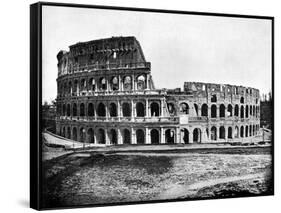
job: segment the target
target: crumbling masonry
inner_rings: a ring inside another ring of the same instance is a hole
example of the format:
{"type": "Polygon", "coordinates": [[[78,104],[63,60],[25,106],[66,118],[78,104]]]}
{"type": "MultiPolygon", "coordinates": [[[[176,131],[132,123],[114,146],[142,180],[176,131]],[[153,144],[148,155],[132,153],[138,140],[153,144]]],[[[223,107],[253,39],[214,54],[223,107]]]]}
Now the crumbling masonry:
{"type": "Polygon", "coordinates": [[[77,141],[99,144],[113,145],[120,144],[162,144],[197,143],[244,142],[249,141],[258,134],[260,126],[260,98],[258,89],[240,86],[192,82],[185,82],[183,92],[179,89],[156,89],[151,75],[150,62],[146,61],[140,45],[135,37],[114,37],[106,39],[96,40],[71,45],[69,52],[63,51],[58,52],[57,105],[56,132],[62,136],[77,141]]]}

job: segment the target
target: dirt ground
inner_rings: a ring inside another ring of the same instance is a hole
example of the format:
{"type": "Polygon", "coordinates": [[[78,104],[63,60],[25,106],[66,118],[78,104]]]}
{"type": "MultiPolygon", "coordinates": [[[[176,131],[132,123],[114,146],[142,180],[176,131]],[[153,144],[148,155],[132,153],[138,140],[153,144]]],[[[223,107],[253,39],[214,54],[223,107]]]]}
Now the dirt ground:
{"type": "Polygon", "coordinates": [[[182,153],[97,153],[92,152],[71,153],[43,162],[44,179],[43,184],[43,199],[44,207],[53,207],[125,202],[144,201],[152,200],[214,198],[272,194],[271,171],[272,160],[269,148],[249,149],[244,148],[231,155],[229,150],[209,151],[182,153]]]}

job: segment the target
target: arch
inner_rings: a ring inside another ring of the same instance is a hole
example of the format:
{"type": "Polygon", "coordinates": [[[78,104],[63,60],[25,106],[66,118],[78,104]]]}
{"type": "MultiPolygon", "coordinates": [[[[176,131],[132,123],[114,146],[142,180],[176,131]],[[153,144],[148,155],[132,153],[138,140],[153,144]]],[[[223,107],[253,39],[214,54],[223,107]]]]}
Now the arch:
{"type": "Polygon", "coordinates": [[[175,142],[175,132],[173,130],[169,129],[168,128],[165,132],[165,142],[168,144],[174,144],[175,142]]]}
{"type": "Polygon", "coordinates": [[[101,128],[98,130],[98,134],[97,137],[98,135],[97,139],[99,144],[105,144],[106,143],[105,134],[105,130],[101,128]]]}
{"type": "Polygon", "coordinates": [[[86,134],[86,132],[84,128],[82,126],[80,129],[80,133],[79,137],[80,135],[80,140],[81,142],[85,142],[86,134]]]}
{"type": "Polygon", "coordinates": [[[227,111],[228,117],[232,117],[233,115],[233,108],[231,104],[228,104],[227,111]]]}
{"type": "Polygon", "coordinates": [[[216,105],[212,105],[211,108],[211,118],[216,118],[217,116],[217,106],[216,105]]]}
{"type": "Polygon", "coordinates": [[[136,105],[136,113],[137,117],[144,117],[145,115],[145,107],[143,103],[142,102],[138,102],[136,105]]]}
{"type": "Polygon", "coordinates": [[[183,136],[183,140],[185,144],[188,144],[189,142],[189,132],[185,127],[183,130],[182,128],[183,136]]]}
{"type": "Polygon", "coordinates": [[[242,105],[240,109],[240,117],[243,118],[244,118],[244,106],[242,105]]]}
{"type": "Polygon", "coordinates": [[[211,140],[217,140],[217,128],[214,126],[212,126],[211,129],[211,140]]]}
{"type": "Polygon", "coordinates": [[[76,141],[77,141],[77,128],[75,127],[73,127],[72,132],[72,139],[76,141]]]}
{"type": "Polygon", "coordinates": [[[180,104],[180,112],[184,114],[189,114],[189,105],[186,103],[184,102],[180,104]]]}
{"type": "Polygon", "coordinates": [[[138,129],[136,132],[136,138],[137,144],[145,144],[145,134],[143,130],[142,129],[138,129]]]}
{"type": "Polygon", "coordinates": [[[131,135],[129,130],[128,129],[124,129],[123,132],[123,144],[131,144],[131,135]]]}
{"type": "Polygon", "coordinates": [[[217,102],[217,96],[215,94],[211,96],[211,102],[217,102]]]}
{"type": "Polygon", "coordinates": [[[253,124],[253,136],[257,135],[256,134],[255,124],[254,126],[253,124]]]}
{"type": "Polygon", "coordinates": [[[116,144],[118,143],[118,139],[116,130],[115,129],[111,129],[109,132],[110,145],[111,144],[117,145],[116,144]]]}
{"type": "Polygon", "coordinates": [[[141,75],[137,77],[137,90],[144,90],[145,88],[145,79],[144,75],[141,75]]]}
{"type": "Polygon", "coordinates": [[[159,144],[159,137],[160,139],[159,135],[159,131],[156,129],[152,129],[150,133],[151,140],[151,144],[159,144]]]}
{"type": "Polygon", "coordinates": [[[199,128],[195,128],[193,131],[193,142],[198,143],[202,142],[201,141],[201,130],[199,128]]]}
{"type": "Polygon", "coordinates": [[[70,116],[71,115],[70,104],[67,104],[67,116],[70,116]]]}
{"type": "Polygon", "coordinates": [[[234,132],[234,136],[235,138],[239,138],[239,130],[238,126],[235,126],[234,132]]]}
{"type": "Polygon", "coordinates": [[[110,103],[109,108],[110,117],[117,117],[117,107],[115,103],[110,103]]]}
{"type": "Polygon", "coordinates": [[[71,139],[71,128],[69,127],[67,127],[67,133],[66,137],[70,139],[71,139]]]}
{"type": "Polygon", "coordinates": [[[98,106],[97,111],[97,115],[101,117],[105,117],[106,115],[106,109],[104,104],[103,103],[99,103],[98,106]]]}
{"type": "Polygon", "coordinates": [[[240,129],[240,137],[243,138],[244,136],[244,126],[241,126],[240,129]]]}
{"type": "Polygon", "coordinates": [[[239,107],[237,103],[235,106],[234,112],[234,116],[239,116],[239,107]]]}
{"type": "Polygon", "coordinates": [[[228,138],[231,139],[232,137],[232,127],[228,127],[228,138]]]}
{"type": "Polygon", "coordinates": [[[115,76],[113,77],[112,77],[110,82],[111,86],[111,89],[114,91],[118,90],[119,88],[118,78],[115,76]]]}
{"type": "Polygon", "coordinates": [[[249,128],[249,136],[252,136],[252,125],[250,125],[249,128]]]}
{"type": "Polygon", "coordinates": [[[246,105],[245,117],[248,118],[249,116],[249,107],[250,106],[246,105]]]}
{"type": "Polygon", "coordinates": [[[151,116],[158,116],[156,117],[160,116],[160,108],[158,103],[154,102],[153,101],[150,105],[151,111],[151,116]]]}
{"type": "Polygon", "coordinates": [[[123,79],[123,86],[124,90],[132,90],[132,78],[129,76],[125,76],[123,79]]]}
{"type": "Polygon", "coordinates": [[[87,142],[90,143],[95,143],[94,132],[95,131],[91,128],[89,128],[87,132],[88,138],[87,136],[88,140],[87,142]]]}
{"type": "Polygon", "coordinates": [[[246,126],[245,129],[245,137],[248,137],[248,128],[250,127],[246,126]]]}
{"type": "Polygon", "coordinates": [[[221,139],[225,139],[225,130],[224,126],[220,126],[219,131],[219,138],[221,139]]]}
{"type": "Polygon", "coordinates": [[[175,115],[176,114],[176,110],[174,104],[172,103],[168,103],[167,105],[169,113],[172,115],[175,115]]]}
{"type": "Polygon", "coordinates": [[[257,107],[253,106],[253,116],[255,116],[255,113],[256,109],[255,108],[257,107]]]}
{"type": "Polygon", "coordinates": [[[208,105],[207,104],[203,104],[201,108],[201,116],[208,116],[208,105]]]}
{"type": "Polygon", "coordinates": [[[76,93],[80,92],[79,91],[79,85],[78,80],[75,80],[74,82],[74,86],[73,91],[76,93]]]}
{"type": "Polygon", "coordinates": [[[96,85],[95,80],[94,78],[90,78],[89,83],[89,90],[91,91],[95,91],[96,86],[95,83],[96,85]]]}
{"type": "Polygon", "coordinates": [[[85,107],[84,103],[81,103],[80,106],[80,115],[81,117],[85,116],[85,107]]]}
{"type": "Polygon", "coordinates": [[[82,79],[80,83],[80,87],[81,91],[85,91],[87,88],[87,84],[85,79],[82,79]]]}
{"type": "Polygon", "coordinates": [[[74,103],[72,109],[72,114],[73,116],[77,116],[77,105],[78,104],[74,103]]]}
{"type": "Polygon", "coordinates": [[[225,105],[223,104],[221,104],[219,109],[220,115],[220,117],[225,117],[225,105]]]}
{"type": "Polygon", "coordinates": [[[244,97],[241,97],[240,99],[240,103],[243,104],[244,104],[244,97]]]}
{"type": "Polygon", "coordinates": [[[88,116],[92,116],[90,117],[94,116],[95,112],[94,114],[94,107],[93,103],[89,103],[88,106],[88,116]]]}
{"type": "Polygon", "coordinates": [[[250,105],[250,106],[250,116],[254,115],[253,114],[252,108],[253,109],[252,105],[250,105]]]}
{"type": "Polygon", "coordinates": [[[131,117],[131,108],[129,103],[125,102],[122,104],[122,112],[124,117],[131,117]]]}
{"type": "Polygon", "coordinates": [[[107,88],[106,81],[105,77],[101,77],[99,80],[99,89],[102,90],[106,90],[107,88]]]}

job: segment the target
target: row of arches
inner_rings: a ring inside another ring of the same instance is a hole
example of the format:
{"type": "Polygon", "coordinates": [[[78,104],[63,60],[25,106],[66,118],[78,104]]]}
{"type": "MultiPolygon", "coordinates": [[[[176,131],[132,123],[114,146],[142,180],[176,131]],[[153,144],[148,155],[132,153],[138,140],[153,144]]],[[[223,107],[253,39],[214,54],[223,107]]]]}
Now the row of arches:
{"type": "MultiPolygon", "coordinates": [[[[87,116],[91,117],[93,116],[106,117],[108,112],[108,116],[113,117],[121,116],[120,113],[122,113],[122,116],[127,117],[131,117],[132,115],[132,103],[127,102],[123,102],[120,107],[121,111],[118,108],[118,104],[114,102],[112,102],[107,105],[105,103],[99,102],[96,107],[93,103],[88,103],[86,109],[86,105],[84,103],[80,103],[79,106],[77,103],[69,104],[63,104],[61,109],[59,104],[58,111],[60,115],[65,116],[80,116],[82,117],[87,116]]],[[[135,116],[138,117],[144,117],[147,115],[146,110],[145,103],[143,102],[137,102],[135,106],[135,116]]],[[[151,116],[159,116],[161,115],[160,104],[159,102],[154,102],[154,101],[149,104],[149,111],[151,116]]]]}
{"type": "MultiPolygon", "coordinates": [[[[228,117],[232,117],[234,116],[242,118],[248,118],[252,116],[258,117],[259,113],[259,106],[251,105],[241,105],[240,108],[238,104],[233,105],[229,103],[226,107],[223,103],[218,106],[216,104],[212,104],[211,106],[207,106],[209,105],[205,103],[201,105],[201,115],[199,112],[199,106],[195,103],[194,106],[195,112],[197,116],[204,116],[214,118],[220,117],[221,118],[228,117]],[[210,107],[210,113],[209,111],[209,107],[210,107]]],[[[179,104],[179,112],[182,114],[189,114],[190,108],[188,104],[184,102],[183,102],[179,104]]],[[[171,115],[172,114],[176,114],[176,108],[174,104],[172,103],[168,103],[168,109],[171,115]]]]}
{"type": "Polygon", "coordinates": [[[130,75],[122,76],[124,77],[118,76],[105,77],[93,78],[95,77],[78,79],[70,81],[59,82],[58,90],[58,94],[63,96],[68,94],[72,95],[74,93],[79,93],[79,91],[101,91],[110,90],[114,91],[121,90],[143,90],[147,88],[148,88],[147,78],[148,78],[146,74],[140,74],[135,77],[130,75]]]}

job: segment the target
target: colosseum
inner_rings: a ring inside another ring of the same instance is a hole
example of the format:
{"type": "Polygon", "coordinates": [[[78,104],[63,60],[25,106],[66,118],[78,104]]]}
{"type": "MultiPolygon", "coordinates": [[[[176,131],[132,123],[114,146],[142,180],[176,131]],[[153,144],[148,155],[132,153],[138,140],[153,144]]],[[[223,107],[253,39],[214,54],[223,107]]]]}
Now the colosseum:
{"type": "Polygon", "coordinates": [[[151,73],[151,64],[146,60],[140,44],[134,36],[129,37],[115,37],[78,43],[70,46],[68,51],[60,51],[57,55],[58,62],[56,131],[58,135],[77,141],[88,143],[109,145],[136,144],[178,144],[201,143],[222,143],[249,142],[259,134],[260,122],[260,99],[259,90],[252,88],[232,85],[194,82],[184,82],[183,88],[167,89],[156,89],[151,73]]]}

